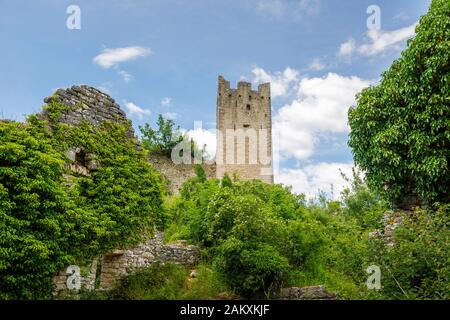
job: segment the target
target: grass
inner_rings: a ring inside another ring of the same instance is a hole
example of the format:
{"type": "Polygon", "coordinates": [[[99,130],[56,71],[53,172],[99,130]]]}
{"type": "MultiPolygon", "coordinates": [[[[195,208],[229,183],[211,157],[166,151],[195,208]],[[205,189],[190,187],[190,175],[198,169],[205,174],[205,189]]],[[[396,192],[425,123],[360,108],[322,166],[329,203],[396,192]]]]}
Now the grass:
{"type": "Polygon", "coordinates": [[[137,272],[122,279],[118,286],[108,294],[110,299],[129,300],[182,300],[186,299],[193,300],[203,300],[214,299],[221,293],[226,291],[227,289],[221,281],[220,278],[209,266],[203,264],[196,266],[196,277],[189,277],[191,270],[183,266],[168,263],[163,265],[153,265],[137,272]]]}

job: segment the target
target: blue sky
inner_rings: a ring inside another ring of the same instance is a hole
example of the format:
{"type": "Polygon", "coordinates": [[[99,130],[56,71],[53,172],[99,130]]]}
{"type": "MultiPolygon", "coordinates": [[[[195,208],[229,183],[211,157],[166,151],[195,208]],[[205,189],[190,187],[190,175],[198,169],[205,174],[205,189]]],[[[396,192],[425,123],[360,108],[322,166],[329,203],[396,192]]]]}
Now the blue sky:
{"type": "Polygon", "coordinates": [[[319,189],[328,191],[333,183],[337,194],[343,185],[338,168],[348,173],[352,165],[351,151],[346,145],[348,130],[345,117],[348,106],[354,103],[354,94],[366,86],[377,82],[381,73],[398,57],[408,38],[414,36],[414,25],[428,9],[430,0],[343,0],[233,0],[227,1],[185,0],[59,1],[55,0],[21,1],[0,0],[0,116],[21,121],[26,115],[40,110],[42,99],[58,88],[79,84],[92,85],[111,94],[128,114],[135,126],[146,122],[154,123],[160,113],[172,118],[184,129],[191,131],[196,120],[203,120],[203,128],[190,134],[213,149],[215,120],[217,77],[221,73],[235,86],[240,78],[255,83],[271,81],[274,127],[279,129],[281,163],[275,180],[294,186],[295,191],[313,194],[319,189]],[[369,31],[366,22],[370,15],[366,11],[370,5],[378,5],[381,15],[381,29],[369,31]],[[81,29],[67,29],[66,22],[70,15],[66,11],[70,4],[80,7],[81,29]]]}

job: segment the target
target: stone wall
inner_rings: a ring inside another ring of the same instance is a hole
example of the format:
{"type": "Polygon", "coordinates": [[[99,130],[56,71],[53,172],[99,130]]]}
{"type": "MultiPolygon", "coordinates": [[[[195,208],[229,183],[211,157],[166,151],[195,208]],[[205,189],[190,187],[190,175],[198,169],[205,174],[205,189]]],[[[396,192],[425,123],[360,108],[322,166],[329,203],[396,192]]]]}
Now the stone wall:
{"type": "MultiPolygon", "coordinates": [[[[72,108],[64,110],[60,116],[56,121],[62,123],[66,123],[74,126],[78,125],[83,121],[87,121],[96,127],[102,122],[106,120],[122,123],[129,127],[128,134],[134,137],[134,132],[125,113],[116,102],[113,98],[95,88],[84,85],[80,85],[65,89],[59,89],[50,97],[45,98],[44,102],[48,104],[53,101],[72,108]]],[[[45,109],[39,116],[44,117],[48,116],[45,109]]]]}
{"type": "MultiPolygon", "coordinates": [[[[162,173],[169,183],[168,188],[173,193],[178,193],[181,186],[186,179],[192,178],[196,176],[194,169],[194,164],[174,164],[171,159],[163,155],[153,154],[149,156],[149,160],[152,164],[158,171],[162,173]]],[[[214,178],[216,174],[216,164],[202,164],[203,167],[208,178],[214,178]]]]}
{"type": "Polygon", "coordinates": [[[382,239],[388,248],[392,248],[394,245],[394,235],[395,229],[401,225],[403,221],[405,216],[411,214],[407,211],[401,210],[389,210],[384,213],[381,223],[381,228],[373,231],[369,233],[369,239],[382,239]]]}
{"type": "Polygon", "coordinates": [[[111,289],[118,280],[128,275],[141,268],[144,268],[156,263],[165,263],[169,262],[181,265],[192,266],[198,263],[200,258],[200,252],[197,246],[188,245],[182,240],[172,244],[163,244],[163,233],[157,233],[154,238],[149,240],[130,250],[116,250],[103,256],[102,263],[102,270],[100,280],[100,289],[111,289]]]}
{"type": "MultiPolygon", "coordinates": [[[[188,245],[185,241],[181,240],[171,244],[164,244],[163,232],[158,232],[153,238],[146,241],[133,248],[122,250],[115,250],[103,256],[100,261],[94,260],[90,266],[81,268],[81,289],[86,290],[92,290],[96,289],[109,290],[122,278],[142,268],[158,263],[173,263],[188,266],[193,266],[199,262],[200,258],[200,251],[198,247],[192,245],[188,245]],[[99,283],[98,288],[95,288],[95,283],[99,283]]],[[[53,280],[54,284],[54,295],[59,296],[70,293],[76,294],[79,290],[69,290],[67,283],[71,274],[66,267],[56,275],[53,280]]]]}
{"type": "Polygon", "coordinates": [[[301,287],[295,287],[283,288],[275,295],[274,295],[273,299],[282,300],[337,300],[338,296],[334,293],[327,291],[323,285],[319,285],[299,288],[301,287]]]}
{"type": "Polygon", "coordinates": [[[76,266],[69,266],[59,272],[53,277],[54,293],[55,296],[61,296],[67,294],[74,293],[78,293],[79,289],[73,289],[68,287],[69,283],[75,284],[77,275],[74,272],[74,267],[80,271],[79,275],[80,281],[80,289],[87,290],[94,290],[95,288],[96,277],[98,262],[95,258],[89,266],[84,266],[80,267],[76,266]]]}

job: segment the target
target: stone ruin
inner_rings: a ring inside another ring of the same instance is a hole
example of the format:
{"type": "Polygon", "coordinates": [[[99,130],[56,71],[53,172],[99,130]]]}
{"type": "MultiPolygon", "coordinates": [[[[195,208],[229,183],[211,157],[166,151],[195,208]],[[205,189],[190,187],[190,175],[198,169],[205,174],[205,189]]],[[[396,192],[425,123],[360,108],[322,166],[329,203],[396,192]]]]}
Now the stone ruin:
{"type": "Polygon", "coordinates": [[[164,236],[162,232],[157,232],[154,237],[140,244],[133,248],[125,249],[117,249],[107,253],[98,259],[94,259],[90,265],[82,267],[79,276],[79,284],[75,289],[68,287],[72,279],[76,280],[73,276],[73,268],[68,267],[61,271],[53,278],[54,288],[54,296],[58,297],[70,294],[76,294],[81,290],[91,291],[96,289],[101,290],[110,290],[117,284],[119,280],[137,270],[156,264],[172,263],[187,266],[194,266],[200,261],[200,251],[198,247],[188,244],[182,240],[169,244],[164,244],[164,236]]]}
{"type": "MultiPolygon", "coordinates": [[[[163,233],[158,231],[154,237],[132,248],[113,250],[94,260],[87,266],[69,266],[55,275],[53,279],[55,297],[75,296],[82,290],[108,290],[114,287],[119,280],[139,269],[158,263],[173,263],[188,266],[195,266],[200,260],[200,251],[198,247],[189,245],[185,241],[181,240],[171,244],[164,244],[163,233]],[[72,282],[76,279],[77,285],[72,282]]],[[[135,140],[136,136],[130,121],[113,98],[97,89],[84,85],[64,89],[58,89],[53,96],[45,98],[44,102],[48,104],[56,102],[71,108],[64,109],[56,121],[74,126],[86,121],[95,126],[99,125],[106,120],[118,122],[128,127],[127,134],[135,140]]],[[[149,161],[167,179],[170,191],[177,193],[183,182],[187,179],[195,176],[194,165],[186,164],[173,164],[170,159],[160,155],[149,155],[149,161]]],[[[68,161],[66,167],[71,170],[73,176],[80,175],[88,176],[94,171],[99,169],[101,165],[96,159],[95,155],[87,152],[80,146],[66,151],[68,161]]],[[[285,288],[275,295],[274,299],[336,299],[335,295],[326,292],[323,286],[302,288],[285,288]]],[[[203,165],[208,178],[216,177],[216,164],[203,165]]],[[[48,111],[44,109],[38,116],[42,119],[48,118],[48,111]]],[[[265,99],[271,97],[268,90],[265,99]]],[[[66,176],[69,183],[72,176],[66,176]]],[[[135,146],[139,147],[138,139],[135,146]]],[[[255,177],[251,175],[243,178],[255,177]]]]}
{"type": "MultiPolygon", "coordinates": [[[[56,121],[61,123],[65,123],[74,126],[79,125],[82,121],[86,121],[95,126],[99,126],[103,121],[107,120],[120,123],[125,125],[129,128],[128,133],[130,137],[134,137],[134,131],[124,112],[116,101],[108,95],[95,88],[84,85],[80,85],[65,89],[59,89],[51,96],[44,99],[44,102],[48,104],[55,102],[71,108],[64,110],[56,121]]],[[[48,111],[44,109],[40,116],[44,118],[48,116],[48,111]]]]}

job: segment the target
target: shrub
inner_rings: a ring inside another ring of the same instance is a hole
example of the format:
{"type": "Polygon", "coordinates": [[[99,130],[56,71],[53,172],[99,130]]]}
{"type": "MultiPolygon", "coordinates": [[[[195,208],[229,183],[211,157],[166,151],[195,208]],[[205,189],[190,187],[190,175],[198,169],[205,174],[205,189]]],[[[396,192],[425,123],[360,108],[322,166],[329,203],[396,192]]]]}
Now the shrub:
{"type": "Polygon", "coordinates": [[[109,249],[138,242],[142,236],[153,231],[154,226],[163,223],[162,190],[160,176],[148,163],[144,152],[135,148],[135,141],[128,136],[128,124],[105,122],[96,128],[85,122],[75,128],[54,121],[65,107],[51,101],[48,107],[49,120],[40,120],[35,116],[30,116],[26,124],[0,122],[0,298],[9,299],[49,298],[52,291],[52,276],[66,264],[82,264],[109,249]],[[101,166],[89,176],[76,176],[63,165],[70,161],[64,153],[72,147],[81,147],[88,153],[94,154],[101,166]]]}
{"type": "Polygon", "coordinates": [[[449,191],[450,181],[449,166],[450,158],[450,129],[448,120],[450,116],[449,98],[450,86],[450,57],[448,53],[450,49],[450,19],[450,3],[445,0],[433,0],[429,12],[422,17],[416,29],[416,37],[408,42],[408,47],[383,75],[380,84],[363,90],[357,97],[357,106],[349,109],[349,123],[351,130],[349,137],[349,144],[352,149],[355,161],[365,172],[370,186],[385,196],[396,205],[404,207],[419,203],[430,204],[436,201],[446,203],[450,201],[449,191]]]}
{"type": "Polygon", "coordinates": [[[63,157],[52,146],[49,140],[43,135],[36,136],[30,133],[30,129],[26,125],[15,122],[10,123],[0,122],[0,299],[28,299],[48,296],[52,289],[51,276],[66,264],[74,261],[71,246],[79,243],[76,229],[77,213],[73,202],[62,184],[63,164],[63,157]]]}
{"type": "Polygon", "coordinates": [[[110,294],[110,298],[114,299],[129,300],[167,300],[179,298],[179,293],[188,275],[188,270],[184,267],[168,263],[163,265],[158,264],[152,265],[144,269],[139,270],[132,274],[122,279],[115,289],[114,288],[110,294]]]}
{"type": "Polygon", "coordinates": [[[450,254],[449,247],[450,205],[440,205],[433,209],[420,209],[404,214],[402,223],[394,231],[393,246],[388,246],[384,237],[372,240],[368,257],[369,262],[380,266],[382,274],[381,282],[382,288],[380,293],[384,298],[395,299],[450,299],[450,265],[448,261],[450,254]]]}
{"type": "Polygon", "coordinates": [[[283,280],[289,268],[289,264],[287,258],[281,255],[279,251],[270,245],[263,243],[252,243],[248,244],[243,240],[239,240],[233,237],[230,237],[218,247],[215,259],[215,265],[224,278],[225,283],[238,293],[248,297],[262,290],[268,295],[270,289],[274,287],[283,280]]]}

